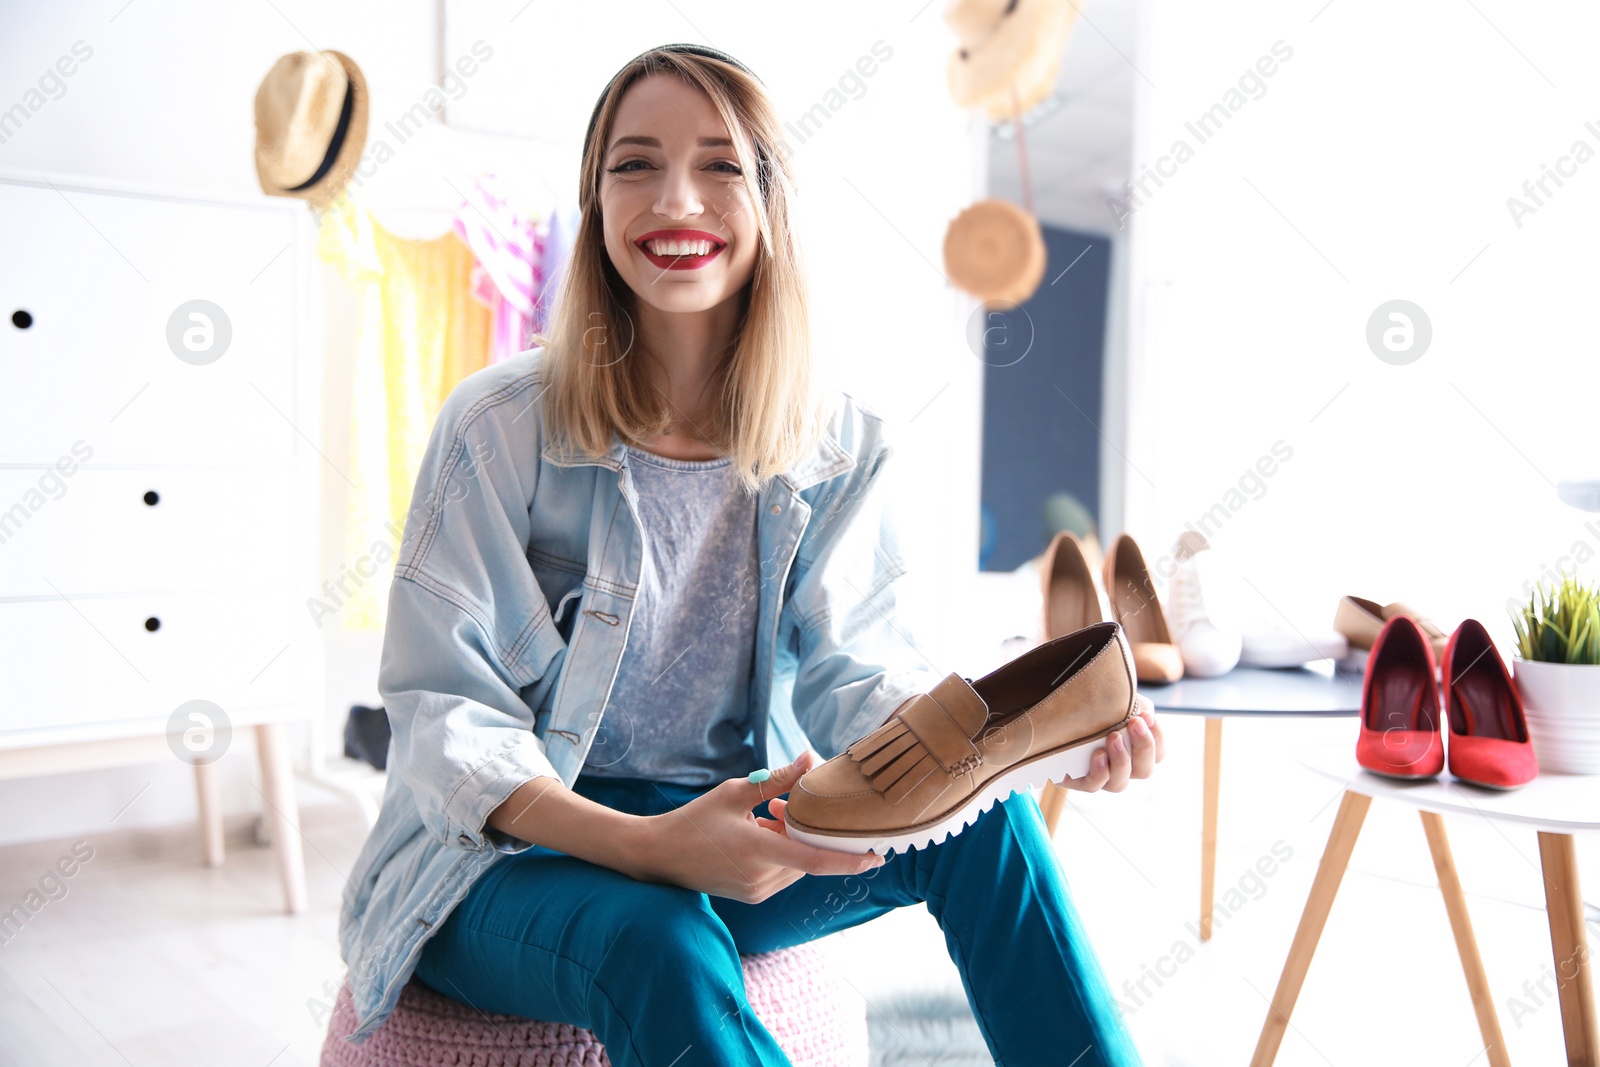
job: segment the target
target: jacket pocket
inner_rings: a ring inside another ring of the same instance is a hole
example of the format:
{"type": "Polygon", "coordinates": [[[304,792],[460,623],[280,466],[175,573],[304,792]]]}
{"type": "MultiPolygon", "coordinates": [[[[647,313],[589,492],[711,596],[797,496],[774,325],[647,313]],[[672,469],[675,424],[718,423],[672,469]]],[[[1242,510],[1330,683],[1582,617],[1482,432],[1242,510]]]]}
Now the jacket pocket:
{"type": "Polygon", "coordinates": [[[536,580],[550,607],[553,621],[563,641],[570,641],[577,612],[573,607],[572,601],[581,599],[584,581],[587,576],[586,563],[568,559],[537,548],[530,548],[526,555],[536,580]]]}
{"type": "Polygon", "coordinates": [[[563,616],[569,605],[575,601],[581,603],[583,588],[581,584],[569,591],[561,597],[558,604],[553,613],[553,620],[564,641],[570,643],[572,635],[573,625],[577,612],[575,608],[570,615],[563,616]]]}

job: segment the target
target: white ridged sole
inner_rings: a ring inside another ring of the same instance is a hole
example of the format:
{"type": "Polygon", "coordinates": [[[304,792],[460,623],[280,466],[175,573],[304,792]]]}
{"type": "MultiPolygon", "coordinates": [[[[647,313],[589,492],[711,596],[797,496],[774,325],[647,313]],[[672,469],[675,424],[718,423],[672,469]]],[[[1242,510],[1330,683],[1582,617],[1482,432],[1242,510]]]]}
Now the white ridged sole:
{"type": "MultiPolygon", "coordinates": [[[[1014,766],[987,782],[963,807],[937,823],[901,834],[856,836],[818,833],[800,828],[785,820],[786,833],[791,838],[820,848],[857,854],[871,852],[881,855],[929,846],[957,835],[1000,800],[1005,800],[1013,794],[1069,778],[1081,778],[1089,772],[1093,753],[1109,740],[1109,734],[1038,759],[1014,766]]],[[[1113,733],[1122,733],[1127,744],[1126,726],[1113,733]]]]}

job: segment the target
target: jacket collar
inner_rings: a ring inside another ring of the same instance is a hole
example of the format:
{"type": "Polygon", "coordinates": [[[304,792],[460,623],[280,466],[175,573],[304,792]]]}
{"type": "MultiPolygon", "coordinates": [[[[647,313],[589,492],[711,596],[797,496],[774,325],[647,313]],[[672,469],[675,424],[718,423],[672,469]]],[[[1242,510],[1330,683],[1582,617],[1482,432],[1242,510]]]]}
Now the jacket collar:
{"type": "MultiPolygon", "coordinates": [[[[838,441],[830,428],[825,425],[814,448],[804,455],[786,471],[778,475],[795,493],[852,469],[857,461],[838,441]]],[[[557,466],[601,465],[619,471],[625,461],[625,447],[619,435],[614,432],[610,449],[602,457],[579,457],[569,461],[558,457],[553,443],[546,445],[542,452],[543,458],[557,466]]]]}

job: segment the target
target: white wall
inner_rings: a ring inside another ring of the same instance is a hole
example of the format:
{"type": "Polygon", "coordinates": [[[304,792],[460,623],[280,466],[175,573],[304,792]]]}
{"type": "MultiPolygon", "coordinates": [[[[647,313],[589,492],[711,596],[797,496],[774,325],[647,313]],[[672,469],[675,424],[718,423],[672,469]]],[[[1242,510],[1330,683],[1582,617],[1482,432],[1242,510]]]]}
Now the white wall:
{"type": "MultiPolygon", "coordinates": [[[[7,3],[0,67],[12,73],[0,108],[8,108],[80,40],[91,51],[0,146],[0,166],[124,180],[203,192],[256,195],[252,100],[260,79],[280,54],[314,47],[344,50],[362,64],[374,99],[369,147],[386,137],[394,158],[363,169],[361,191],[390,228],[420,237],[443,231],[456,200],[447,182],[492,169],[527,188],[570,197],[581,135],[597,94],[621,62],[651,45],[680,40],[709,42],[740,57],[764,79],[783,113],[796,119],[818,102],[831,109],[827,124],[795,147],[805,209],[803,231],[814,290],[819,354],[844,385],[899,424],[899,481],[911,567],[925,583],[910,599],[931,659],[942,664],[970,614],[959,591],[976,567],[980,362],[965,346],[962,327],[973,306],[943,280],[940,252],[945,223],[983,187],[983,132],[951,104],[943,84],[949,37],[936,5],[873,10],[835,2],[772,15],[737,3],[610,3],[603,7],[512,3],[450,3],[448,30],[441,38],[434,4],[291,0],[245,6],[143,0],[131,5],[7,3]],[[386,129],[438,83],[439,61],[451,66],[480,39],[494,54],[449,90],[448,120],[404,141],[386,129]],[[893,52],[868,78],[847,77],[879,40],[893,52]]],[[[193,785],[188,768],[175,764],[0,783],[0,811],[29,813],[0,827],[0,842],[65,835],[104,826],[106,801],[152,783],[118,825],[151,825],[193,819],[193,785]]],[[[346,443],[352,302],[341,282],[323,272],[329,392],[323,443],[337,455],[346,443]]],[[[329,710],[376,700],[377,638],[329,630],[329,710]]],[[[252,761],[242,752],[223,761],[225,811],[256,811],[252,761]]],[[[344,500],[336,477],[326,489],[325,574],[337,576],[342,562],[344,500]]]]}
{"type": "Polygon", "coordinates": [[[1584,557],[1600,551],[1600,524],[1556,502],[1554,481],[1600,468],[1593,404],[1600,381],[1592,312],[1600,269],[1592,250],[1600,208],[1600,160],[1580,165],[1535,213],[1514,221],[1507,201],[1582,140],[1591,156],[1600,150],[1595,67],[1588,53],[1600,12],[1587,5],[1241,1],[1219,6],[1148,0],[1137,61],[1142,72],[1133,174],[1160,164],[1169,175],[1148,190],[1126,225],[1132,242],[1127,484],[1130,528],[1159,555],[1185,523],[1224,503],[1215,543],[1237,554],[1268,618],[1280,611],[1301,626],[1329,624],[1339,594],[1408,601],[1449,626],[1470,615],[1509,641],[1506,599],[1580,543],[1584,557]],[[1369,315],[1394,298],[1417,303],[1432,322],[1432,345],[1414,364],[1394,366],[1375,357],[1365,338],[1369,315]],[[1293,55],[1237,98],[1221,129],[1202,143],[1189,127],[1280,41],[1293,55]],[[1281,440],[1293,455],[1257,486],[1246,473],[1281,440]],[[1177,162],[1178,141],[1193,155],[1177,162]]]}

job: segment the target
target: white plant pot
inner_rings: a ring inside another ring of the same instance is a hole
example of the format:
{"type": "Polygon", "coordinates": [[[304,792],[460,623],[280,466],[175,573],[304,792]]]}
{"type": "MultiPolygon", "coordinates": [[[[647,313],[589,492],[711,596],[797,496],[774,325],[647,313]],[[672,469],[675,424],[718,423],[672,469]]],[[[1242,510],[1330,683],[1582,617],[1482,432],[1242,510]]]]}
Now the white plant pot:
{"type": "Polygon", "coordinates": [[[1600,756],[1589,745],[1565,744],[1552,734],[1552,721],[1571,728],[1573,733],[1591,734],[1600,724],[1600,665],[1549,663],[1515,658],[1513,662],[1514,680],[1525,707],[1539,716],[1540,722],[1528,721],[1529,731],[1541,771],[1578,774],[1600,774],[1600,756]]]}

